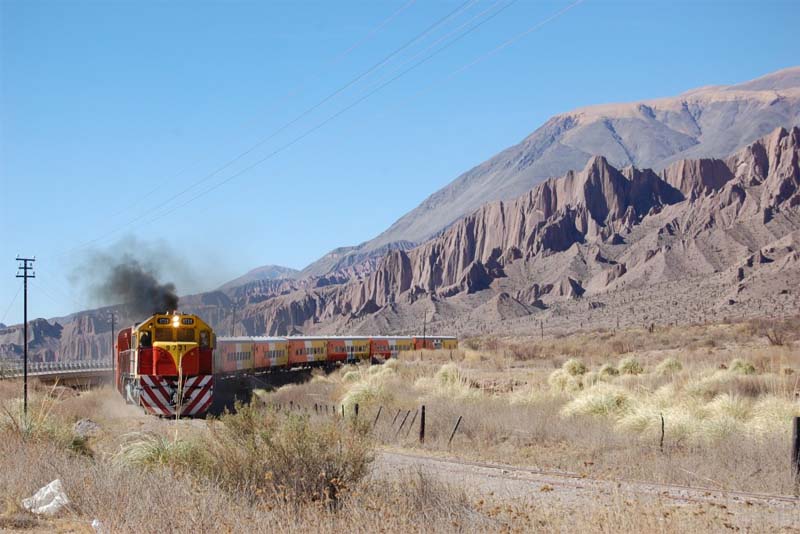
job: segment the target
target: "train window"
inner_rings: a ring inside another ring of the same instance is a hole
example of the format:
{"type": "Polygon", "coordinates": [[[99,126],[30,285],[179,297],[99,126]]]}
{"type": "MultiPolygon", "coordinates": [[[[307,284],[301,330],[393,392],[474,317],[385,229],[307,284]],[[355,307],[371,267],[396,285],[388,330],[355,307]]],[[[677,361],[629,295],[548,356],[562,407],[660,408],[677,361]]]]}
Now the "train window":
{"type": "Polygon", "coordinates": [[[173,341],[173,329],[169,328],[157,327],[155,330],[155,341],[173,341]]]}
{"type": "Polygon", "coordinates": [[[189,317],[185,317],[187,318],[183,318],[181,322],[184,325],[193,325],[194,323],[194,319],[189,317]]]}
{"type": "Polygon", "coordinates": [[[168,325],[170,324],[170,320],[168,318],[162,317],[157,319],[157,324],[168,325]]]}
{"type": "Polygon", "coordinates": [[[190,342],[195,340],[195,328],[179,328],[178,331],[178,341],[190,342]]]}
{"type": "Polygon", "coordinates": [[[200,332],[199,339],[199,347],[205,349],[209,347],[209,332],[204,330],[200,332]]]}

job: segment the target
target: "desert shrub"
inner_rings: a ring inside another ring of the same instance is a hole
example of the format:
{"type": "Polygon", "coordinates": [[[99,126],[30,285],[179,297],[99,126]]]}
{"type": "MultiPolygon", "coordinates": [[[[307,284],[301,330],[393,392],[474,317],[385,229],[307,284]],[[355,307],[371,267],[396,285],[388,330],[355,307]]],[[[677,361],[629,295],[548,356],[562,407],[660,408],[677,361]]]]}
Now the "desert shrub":
{"type": "Polygon", "coordinates": [[[630,392],[620,387],[602,383],[585,390],[561,409],[561,414],[567,417],[579,415],[604,416],[619,416],[627,412],[631,408],[632,398],[630,392]]]}
{"type": "Polygon", "coordinates": [[[621,374],[633,375],[637,375],[643,373],[644,369],[639,361],[632,357],[626,357],[621,360],[618,368],[621,374]]]}
{"type": "Polygon", "coordinates": [[[574,392],[579,391],[584,387],[580,375],[574,376],[563,369],[557,369],[550,374],[548,378],[548,383],[551,389],[555,392],[574,392]]]}
{"type": "Polygon", "coordinates": [[[14,399],[0,404],[0,434],[9,433],[28,441],[51,443],[58,448],[89,455],[93,454],[86,438],[75,434],[71,421],[55,414],[55,409],[61,400],[61,394],[36,396],[29,400],[27,419],[24,415],[21,399],[14,399]]]}
{"type": "Polygon", "coordinates": [[[739,358],[735,358],[730,362],[729,369],[732,372],[745,375],[755,374],[756,370],[754,365],[750,362],[739,358]]]}
{"type": "Polygon", "coordinates": [[[671,375],[677,373],[681,371],[683,367],[681,362],[674,358],[670,357],[663,360],[656,366],[655,370],[657,374],[662,375],[671,375]]]}
{"type": "Polygon", "coordinates": [[[138,467],[148,467],[167,466],[178,469],[183,468],[191,468],[195,463],[209,461],[204,456],[203,448],[197,442],[176,438],[171,439],[159,434],[143,432],[129,434],[114,457],[115,463],[138,467]]]}
{"type": "Polygon", "coordinates": [[[577,376],[585,374],[587,371],[587,369],[583,362],[575,358],[571,358],[562,364],[562,369],[567,373],[572,376],[577,376]]]}
{"type": "Polygon", "coordinates": [[[350,387],[343,397],[341,402],[345,407],[348,412],[352,410],[356,404],[363,406],[373,403],[384,404],[391,402],[392,396],[390,389],[386,388],[383,381],[379,378],[372,376],[367,380],[359,382],[350,387]]]}
{"type": "Polygon", "coordinates": [[[355,382],[361,379],[361,373],[356,370],[346,371],[342,376],[342,382],[355,382]]]}
{"type": "Polygon", "coordinates": [[[598,374],[601,380],[609,379],[609,378],[620,375],[617,368],[610,364],[607,363],[602,365],[598,371],[598,374]]]}
{"type": "Polygon", "coordinates": [[[231,491],[250,490],[254,498],[276,496],[293,501],[338,499],[340,493],[362,479],[367,473],[373,458],[373,445],[366,428],[356,422],[337,418],[317,420],[304,415],[259,410],[253,407],[238,405],[236,414],[225,414],[211,426],[211,434],[205,443],[209,460],[204,466],[208,477],[231,491]]]}

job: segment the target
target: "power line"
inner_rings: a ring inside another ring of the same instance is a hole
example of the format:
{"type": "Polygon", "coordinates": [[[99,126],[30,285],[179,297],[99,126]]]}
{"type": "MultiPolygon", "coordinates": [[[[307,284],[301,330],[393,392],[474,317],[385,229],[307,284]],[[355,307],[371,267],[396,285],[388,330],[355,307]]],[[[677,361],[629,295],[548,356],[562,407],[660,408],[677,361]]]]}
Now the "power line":
{"type": "Polygon", "coordinates": [[[475,65],[487,59],[526,36],[538,30],[542,27],[563,15],[586,0],[577,0],[541,21],[509,39],[501,44],[448,74],[447,76],[430,84],[407,99],[411,100],[428,92],[434,87],[452,78],[475,65]]]}
{"type": "Polygon", "coordinates": [[[3,315],[0,319],[0,323],[4,323],[5,320],[12,307],[19,295],[19,294],[22,290],[22,284],[20,284],[17,291],[5,311],[3,315]]]}
{"type": "MultiPolygon", "coordinates": [[[[397,9],[370,30],[365,37],[362,38],[339,55],[328,61],[326,66],[332,66],[336,65],[353,52],[375,37],[384,27],[414,4],[417,0],[410,0],[397,9]]],[[[145,198],[150,196],[161,189],[162,185],[158,185],[153,188],[143,195],[139,196],[121,209],[115,210],[112,216],[118,216],[123,213],[129,212],[145,198]]],[[[302,92],[304,86],[309,82],[305,81],[298,84],[293,88],[288,91],[269,107],[274,108],[281,102],[302,92]]],[[[190,170],[195,165],[189,164],[176,173],[169,176],[168,181],[173,180],[190,170]]],[[[241,127],[246,126],[254,120],[252,118],[243,122],[241,127]]],[[[319,70],[312,78],[318,79],[322,76],[319,70]]],[[[78,248],[85,245],[78,245],[78,248]]]]}
{"type": "Polygon", "coordinates": [[[289,148],[295,144],[323,127],[395,81],[439,54],[498,15],[513,4],[513,1],[488,17],[424,58],[367,93],[352,103],[283,145],[269,153],[265,156],[194,196],[187,201],[173,208],[154,217],[151,222],[160,219],[189,204],[201,197],[240,176],[289,148]]]}
{"type": "Polygon", "coordinates": [[[299,114],[233,158],[229,160],[199,180],[191,184],[135,218],[100,236],[76,246],[60,254],[62,255],[95,243],[115,234],[131,225],[144,219],[151,213],[167,205],[174,200],[207,181],[253,152],[298,122],[390,61],[394,57],[421,39],[425,37],[442,24],[474,3],[479,0],[467,0],[427,27],[421,32],[409,40],[380,60],[299,114]]]}

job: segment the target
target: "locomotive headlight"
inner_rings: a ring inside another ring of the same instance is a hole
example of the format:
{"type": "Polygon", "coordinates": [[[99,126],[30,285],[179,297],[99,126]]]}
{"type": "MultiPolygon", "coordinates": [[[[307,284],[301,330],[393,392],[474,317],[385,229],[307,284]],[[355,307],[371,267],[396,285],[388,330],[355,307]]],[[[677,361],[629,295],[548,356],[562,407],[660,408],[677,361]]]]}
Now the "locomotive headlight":
{"type": "Polygon", "coordinates": [[[172,321],[172,326],[175,328],[179,327],[180,321],[180,317],[176,315],[174,315],[172,321]]]}

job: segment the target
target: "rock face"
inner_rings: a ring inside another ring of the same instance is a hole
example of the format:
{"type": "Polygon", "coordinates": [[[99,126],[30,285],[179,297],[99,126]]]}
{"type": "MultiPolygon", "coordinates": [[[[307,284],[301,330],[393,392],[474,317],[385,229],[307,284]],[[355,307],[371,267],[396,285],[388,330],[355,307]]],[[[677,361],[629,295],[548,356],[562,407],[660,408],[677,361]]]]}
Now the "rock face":
{"type": "MultiPolygon", "coordinates": [[[[412,243],[422,243],[460,218],[474,211],[487,201],[513,199],[548,178],[563,175],[573,169],[581,169],[597,155],[603,155],[610,164],[618,168],[633,166],[660,170],[679,160],[689,160],[703,168],[681,170],[679,174],[701,173],[705,182],[696,185],[706,191],[727,182],[726,169],[713,161],[697,158],[721,158],[767,134],[776,128],[800,125],[800,66],[773,73],[752,81],[736,85],[705,87],[673,97],[622,104],[599,105],[575,110],[555,116],[522,141],[463,174],[435,193],[377,237],[358,246],[338,249],[306,268],[303,275],[319,275],[370,257],[383,256],[389,247],[397,246],[407,250],[412,243]]],[[[684,184],[671,184],[682,192],[691,194],[684,184]]]]}
{"type": "MultiPolygon", "coordinates": [[[[355,324],[366,315],[401,314],[422,299],[445,306],[474,294],[504,295],[499,301],[506,310],[513,298],[513,312],[499,314],[505,317],[548,306],[554,302],[612,291],[627,283],[642,287],[692,276],[705,276],[741,265],[765,265],[773,262],[760,250],[777,239],[800,232],[800,129],[780,129],[727,158],[676,162],[660,173],[628,167],[616,170],[604,157],[591,158],[583,170],[545,181],[517,199],[489,203],[450,226],[444,233],[409,251],[396,250],[386,255],[369,277],[328,288],[315,288],[265,301],[263,307],[251,310],[268,333],[282,333],[287,329],[318,330],[332,325],[355,324]]],[[[790,245],[781,255],[794,251],[790,245]]],[[[497,300],[490,309],[498,310],[497,300]]]]}
{"type": "MultiPolygon", "coordinates": [[[[284,280],[256,280],[240,286],[182,298],[182,310],[201,314],[221,334],[258,334],[415,332],[425,317],[430,327],[457,334],[514,329],[525,332],[557,323],[568,329],[591,324],[608,326],[621,320],[647,324],[657,321],[701,321],[713,315],[797,312],[800,274],[800,128],[778,129],[724,159],[678,160],[658,172],[629,166],[617,169],[606,157],[591,157],[581,170],[546,180],[513,200],[489,202],[413,249],[393,248],[366,270],[341,270],[326,276],[284,280]]],[[[54,324],[41,319],[31,323],[31,349],[35,359],[98,358],[110,352],[109,310],[95,310],[67,317],[54,324]]],[[[21,352],[21,327],[0,329],[0,356],[16,358],[21,352]]]]}

